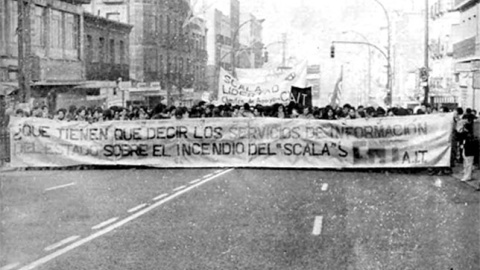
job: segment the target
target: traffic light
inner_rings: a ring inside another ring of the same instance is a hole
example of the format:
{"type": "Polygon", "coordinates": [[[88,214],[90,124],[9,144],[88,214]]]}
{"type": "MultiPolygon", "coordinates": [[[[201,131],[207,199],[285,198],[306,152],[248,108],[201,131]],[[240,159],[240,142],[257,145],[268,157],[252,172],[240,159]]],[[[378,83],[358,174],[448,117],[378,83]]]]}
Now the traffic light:
{"type": "Polygon", "coordinates": [[[264,54],[264,62],[267,63],[268,61],[268,51],[265,51],[264,54]]]}
{"type": "Polygon", "coordinates": [[[331,48],[330,54],[331,58],[334,58],[335,56],[335,48],[333,44],[332,43],[330,50],[331,48]]]}
{"type": "Polygon", "coordinates": [[[420,68],[420,78],[422,82],[426,82],[428,81],[429,73],[428,75],[428,71],[425,67],[421,67],[423,68],[420,68]]]}

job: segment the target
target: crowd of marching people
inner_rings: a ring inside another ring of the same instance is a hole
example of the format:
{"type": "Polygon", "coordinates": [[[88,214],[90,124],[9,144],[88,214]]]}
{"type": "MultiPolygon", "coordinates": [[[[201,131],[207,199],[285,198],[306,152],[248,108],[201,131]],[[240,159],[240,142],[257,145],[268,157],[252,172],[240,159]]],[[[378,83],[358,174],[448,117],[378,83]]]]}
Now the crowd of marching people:
{"type": "MultiPolygon", "coordinates": [[[[67,109],[63,108],[59,109],[52,115],[46,105],[34,107],[30,113],[20,109],[15,110],[15,116],[20,117],[29,117],[48,118],[63,121],[84,121],[91,122],[136,120],[159,119],[211,118],[221,117],[248,118],[262,117],[312,119],[322,119],[327,120],[364,118],[394,116],[401,116],[419,114],[443,113],[451,111],[445,107],[440,108],[434,107],[427,104],[414,109],[409,109],[398,107],[390,108],[386,110],[381,107],[367,107],[361,106],[355,107],[348,104],[334,107],[329,105],[325,107],[304,107],[292,102],[288,105],[276,104],[269,106],[255,105],[257,106],[251,106],[247,103],[241,106],[228,104],[216,106],[202,101],[198,104],[190,108],[184,107],[167,106],[163,104],[159,104],[155,107],[151,109],[140,106],[119,107],[115,106],[105,109],[98,107],[71,106],[67,109]]],[[[462,116],[469,117],[472,122],[479,117],[476,111],[467,108],[464,113],[462,108],[457,108],[457,114],[462,116]]]]}
{"type": "MultiPolygon", "coordinates": [[[[112,107],[105,109],[98,107],[71,106],[67,109],[61,108],[52,115],[46,105],[34,107],[30,113],[18,108],[13,114],[18,117],[50,118],[60,121],[85,121],[91,123],[107,121],[117,121],[161,119],[212,118],[222,117],[246,118],[269,117],[291,119],[319,119],[328,120],[399,116],[442,113],[447,113],[451,111],[446,107],[437,108],[427,104],[419,106],[413,109],[398,107],[390,108],[386,110],[381,107],[368,107],[360,106],[356,107],[346,104],[342,106],[308,107],[303,107],[293,102],[287,105],[279,104],[268,106],[257,105],[251,106],[247,103],[241,106],[228,104],[216,106],[203,101],[190,108],[184,107],[167,106],[163,104],[159,104],[151,109],[142,106],[112,107]]],[[[463,182],[471,180],[474,167],[474,158],[478,159],[478,138],[474,138],[474,123],[480,116],[476,110],[457,108],[453,111],[455,116],[455,124],[452,139],[452,155],[451,165],[453,166],[457,163],[463,163],[464,169],[463,176],[459,176],[463,182]]],[[[444,169],[430,169],[429,174],[451,174],[451,168],[444,169]]]]}

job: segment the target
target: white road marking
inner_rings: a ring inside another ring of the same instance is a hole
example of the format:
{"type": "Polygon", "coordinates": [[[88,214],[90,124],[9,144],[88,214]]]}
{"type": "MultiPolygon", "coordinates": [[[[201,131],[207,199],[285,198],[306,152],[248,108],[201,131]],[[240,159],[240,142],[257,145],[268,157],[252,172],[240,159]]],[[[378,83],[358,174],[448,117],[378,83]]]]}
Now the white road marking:
{"type": "Polygon", "coordinates": [[[120,218],[116,217],[114,218],[112,218],[106,221],[94,226],[90,229],[95,230],[96,230],[106,226],[114,222],[120,218]]]}
{"type": "Polygon", "coordinates": [[[79,236],[74,236],[67,238],[59,242],[49,246],[44,249],[46,251],[50,251],[58,248],[66,244],[74,241],[81,237],[79,236]]]}
{"type": "Polygon", "coordinates": [[[18,263],[14,263],[1,267],[0,270],[10,270],[15,268],[21,264],[17,262],[18,263]]]}
{"type": "Polygon", "coordinates": [[[156,201],[165,197],[168,196],[168,193],[164,193],[166,194],[162,194],[152,199],[155,201],[156,201]]]}
{"type": "Polygon", "coordinates": [[[173,190],[173,191],[177,191],[182,189],[186,187],[185,185],[178,187],[174,189],[173,190]]]}
{"type": "Polygon", "coordinates": [[[321,190],[324,191],[326,191],[328,188],[328,184],[324,183],[325,184],[322,184],[321,190]]]}
{"type": "Polygon", "coordinates": [[[127,211],[129,213],[135,212],[136,211],[140,209],[145,207],[146,206],[148,205],[145,203],[140,205],[139,205],[127,211]]]}
{"type": "Polygon", "coordinates": [[[212,176],[214,174],[209,174],[207,175],[206,175],[202,178],[207,178],[212,176]]]}
{"type": "Polygon", "coordinates": [[[35,261],[19,269],[20,270],[30,270],[42,265],[66,253],[91,241],[97,238],[122,226],[131,221],[136,219],[149,212],[169,201],[189,191],[222,175],[234,170],[235,169],[228,169],[219,174],[218,174],[213,177],[206,179],[201,182],[191,186],[177,193],[135,213],[128,217],[87,237],[79,240],[69,245],[35,261]]]}
{"type": "Polygon", "coordinates": [[[63,188],[71,186],[76,185],[76,183],[71,183],[63,185],[62,185],[49,188],[45,189],[45,191],[50,191],[63,188]]]}
{"type": "Polygon", "coordinates": [[[198,179],[194,180],[188,183],[193,184],[200,181],[202,179],[198,179]]]}
{"type": "Polygon", "coordinates": [[[323,216],[316,216],[315,218],[314,225],[313,229],[312,234],[317,236],[321,234],[323,220],[323,216]]]}

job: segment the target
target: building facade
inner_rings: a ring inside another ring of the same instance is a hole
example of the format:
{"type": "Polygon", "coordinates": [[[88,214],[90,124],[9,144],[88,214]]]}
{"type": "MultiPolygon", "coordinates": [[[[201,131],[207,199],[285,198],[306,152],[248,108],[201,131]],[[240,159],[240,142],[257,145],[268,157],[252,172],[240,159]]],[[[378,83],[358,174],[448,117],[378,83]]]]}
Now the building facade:
{"type": "Polygon", "coordinates": [[[208,58],[207,67],[207,74],[209,87],[214,97],[218,91],[218,79],[220,68],[227,70],[235,75],[235,68],[262,68],[264,61],[263,54],[264,46],[262,39],[262,24],[263,20],[259,20],[253,15],[249,13],[242,13],[239,0],[229,0],[216,4],[216,8],[211,10],[206,16],[208,28],[207,43],[208,58]]]}
{"type": "Polygon", "coordinates": [[[207,51],[208,55],[207,68],[207,79],[210,92],[215,96],[218,90],[218,76],[220,68],[230,71],[233,71],[233,65],[232,56],[233,50],[232,39],[231,22],[230,18],[218,9],[214,9],[208,14],[207,21],[207,26],[209,30],[207,34],[207,51]]]}
{"type": "Polygon", "coordinates": [[[430,98],[431,103],[440,106],[448,106],[453,107],[457,105],[459,100],[459,93],[453,70],[454,68],[453,54],[452,31],[453,25],[457,24],[459,19],[459,13],[453,10],[453,0],[437,0],[430,4],[429,13],[429,22],[430,26],[429,41],[430,52],[429,50],[430,64],[429,78],[430,98]]]}
{"type": "Polygon", "coordinates": [[[77,88],[82,90],[89,94],[89,100],[108,107],[115,105],[120,106],[126,106],[127,102],[130,98],[129,93],[125,91],[124,82],[129,82],[129,35],[133,26],[88,13],[84,13],[84,49],[86,76],[86,81],[84,86],[77,88]]]}
{"type": "Polygon", "coordinates": [[[236,63],[239,68],[262,68],[264,61],[262,51],[263,53],[264,45],[262,39],[262,21],[259,21],[253,14],[247,13],[241,13],[241,22],[246,24],[242,27],[241,27],[239,31],[239,35],[240,47],[237,57],[236,63]]]}
{"type": "Polygon", "coordinates": [[[459,89],[459,98],[458,102],[460,107],[480,109],[480,53],[479,22],[480,10],[479,12],[480,5],[478,1],[474,0],[454,0],[454,10],[459,11],[459,21],[453,28],[452,34],[453,42],[453,48],[454,70],[459,89]]]}
{"type": "Polygon", "coordinates": [[[205,46],[205,39],[201,40],[206,34],[198,35],[199,29],[207,31],[205,27],[198,27],[198,23],[186,23],[190,8],[187,0],[169,1],[139,1],[117,0],[113,1],[93,0],[91,4],[84,6],[89,13],[116,20],[133,26],[130,36],[130,79],[136,92],[140,94],[142,88],[149,92],[156,87],[160,99],[171,98],[168,102],[182,100],[184,96],[183,90],[187,88],[187,92],[196,91],[201,91],[206,87],[205,76],[205,68],[199,67],[195,73],[196,66],[200,65],[206,53],[204,47],[196,49],[197,40],[199,45],[205,46]],[[204,88],[194,89],[195,85],[204,88]]]}
{"type": "Polygon", "coordinates": [[[70,91],[85,80],[84,58],[83,51],[83,10],[81,5],[91,2],[86,0],[69,1],[33,0],[25,3],[21,7],[15,0],[0,0],[0,85],[4,88],[12,87],[19,88],[21,102],[50,104],[53,109],[56,93],[70,91]]]}
{"type": "Polygon", "coordinates": [[[120,78],[127,81],[129,80],[129,56],[128,52],[129,44],[129,37],[132,26],[88,13],[84,13],[84,31],[85,33],[84,42],[85,40],[84,49],[86,72],[86,80],[115,81],[120,78]]]}

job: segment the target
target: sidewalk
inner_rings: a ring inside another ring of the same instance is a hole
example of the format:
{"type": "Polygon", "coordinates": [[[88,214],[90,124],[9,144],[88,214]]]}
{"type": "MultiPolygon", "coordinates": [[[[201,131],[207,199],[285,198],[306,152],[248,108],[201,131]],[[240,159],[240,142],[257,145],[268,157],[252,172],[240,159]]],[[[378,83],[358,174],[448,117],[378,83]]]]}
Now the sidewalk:
{"type": "MultiPolygon", "coordinates": [[[[452,177],[455,175],[463,177],[463,164],[456,164],[456,165],[453,169],[452,177]]],[[[476,165],[478,166],[474,166],[474,169],[472,173],[472,178],[475,180],[480,180],[480,166],[476,165]]]]}

